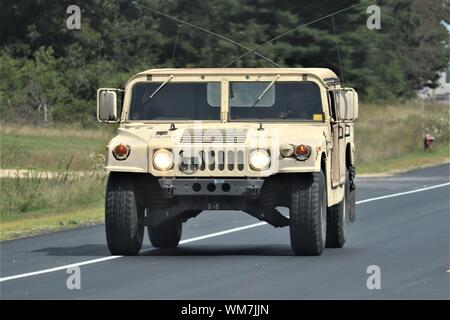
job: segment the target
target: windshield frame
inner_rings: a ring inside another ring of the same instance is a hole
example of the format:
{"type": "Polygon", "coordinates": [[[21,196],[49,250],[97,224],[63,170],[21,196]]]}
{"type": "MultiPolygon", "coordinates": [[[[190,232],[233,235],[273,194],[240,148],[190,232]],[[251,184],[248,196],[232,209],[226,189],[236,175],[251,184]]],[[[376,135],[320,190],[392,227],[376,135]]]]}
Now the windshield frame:
{"type": "Polygon", "coordinates": [[[169,73],[152,75],[142,74],[136,76],[126,83],[125,88],[125,94],[123,100],[123,105],[120,124],[147,124],[194,123],[200,121],[204,123],[234,123],[238,122],[247,123],[296,123],[319,124],[325,123],[329,116],[329,111],[327,93],[327,86],[321,79],[314,75],[310,74],[283,74],[278,78],[276,82],[301,82],[305,81],[314,82],[319,87],[322,105],[323,115],[322,120],[294,119],[230,119],[229,94],[230,82],[271,82],[278,73],[256,74],[229,74],[225,73],[216,75],[186,74],[181,75],[168,72],[169,73]],[[134,120],[129,118],[132,96],[132,89],[136,83],[146,82],[153,83],[151,82],[162,83],[172,74],[175,76],[170,80],[170,83],[198,83],[221,82],[221,90],[220,119],[216,120],[134,120]]]}

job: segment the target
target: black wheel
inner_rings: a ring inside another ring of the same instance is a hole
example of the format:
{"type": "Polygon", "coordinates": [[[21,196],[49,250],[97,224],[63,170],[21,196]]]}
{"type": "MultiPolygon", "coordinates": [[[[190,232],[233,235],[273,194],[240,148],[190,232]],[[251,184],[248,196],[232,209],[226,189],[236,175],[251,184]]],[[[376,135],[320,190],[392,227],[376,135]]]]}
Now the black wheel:
{"type": "Polygon", "coordinates": [[[134,189],[133,179],[129,176],[120,174],[110,174],[107,183],[105,205],[105,227],[107,244],[110,252],[114,255],[137,255],[141,248],[143,240],[144,227],[139,216],[143,214],[143,209],[138,209],[137,201],[134,189]]]}
{"type": "Polygon", "coordinates": [[[351,187],[351,183],[349,171],[347,170],[346,174],[345,191],[344,197],[341,202],[329,208],[328,207],[327,224],[327,229],[326,248],[340,248],[344,245],[346,240],[347,226],[351,215],[355,216],[354,215],[355,207],[355,192],[351,187]]]}
{"type": "Polygon", "coordinates": [[[291,245],[293,250],[296,255],[304,255],[313,256],[321,254],[325,246],[326,228],[327,197],[324,172],[306,174],[296,176],[292,186],[291,195],[290,218],[290,231],[291,245]]]}
{"type": "Polygon", "coordinates": [[[342,200],[338,203],[328,208],[327,217],[327,223],[326,246],[328,248],[340,248],[344,245],[346,238],[347,216],[347,197],[348,173],[347,173],[344,191],[344,195],[342,200]]]}
{"type": "Polygon", "coordinates": [[[173,248],[177,247],[181,238],[182,229],[182,225],[181,221],[168,221],[156,227],[148,227],[148,233],[151,243],[153,247],[162,248],[173,248]]]}

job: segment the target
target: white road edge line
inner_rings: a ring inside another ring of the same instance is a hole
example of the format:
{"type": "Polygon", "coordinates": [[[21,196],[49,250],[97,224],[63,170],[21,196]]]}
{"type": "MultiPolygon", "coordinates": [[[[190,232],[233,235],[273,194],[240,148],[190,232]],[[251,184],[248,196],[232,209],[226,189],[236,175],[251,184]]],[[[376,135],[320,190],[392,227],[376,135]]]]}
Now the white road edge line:
{"type": "Polygon", "coordinates": [[[377,197],[374,198],[357,201],[356,204],[360,204],[389,198],[412,194],[425,191],[443,187],[450,185],[450,182],[449,182],[441,184],[427,187],[426,187],[409,191],[394,194],[377,197]]]}
{"type": "MultiPolygon", "coordinates": [[[[29,277],[42,274],[65,270],[69,268],[77,267],[85,265],[93,264],[106,261],[114,260],[119,258],[126,257],[121,255],[117,255],[115,256],[111,256],[75,263],[38,271],[21,274],[0,278],[0,283],[6,281],[12,280],[29,277]]],[[[244,226],[226,230],[197,237],[187,239],[180,241],[180,244],[184,244],[209,238],[227,234],[244,230],[260,226],[267,224],[266,222],[261,222],[253,224],[244,226]]],[[[155,249],[148,250],[142,251],[142,253],[150,251],[155,250],[155,249]]]]}
{"type": "MultiPolygon", "coordinates": [[[[2,282],[44,274],[68,269],[69,268],[76,267],[108,261],[118,259],[124,257],[120,255],[118,256],[111,256],[75,263],[52,268],[40,270],[32,272],[26,273],[0,278],[0,283],[2,282]]],[[[187,239],[180,241],[180,244],[183,244],[202,240],[227,234],[240,231],[265,225],[268,224],[265,222],[261,222],[252,224],[205,235],[197,237],[187,239]]],[[[387,195],[363,200],[355,202],[356,204],[360,204],[406,195],[425,191],[443,187],[450,185],[450,181],[442,184],[426,187],[409,191],[387,195]]]]}

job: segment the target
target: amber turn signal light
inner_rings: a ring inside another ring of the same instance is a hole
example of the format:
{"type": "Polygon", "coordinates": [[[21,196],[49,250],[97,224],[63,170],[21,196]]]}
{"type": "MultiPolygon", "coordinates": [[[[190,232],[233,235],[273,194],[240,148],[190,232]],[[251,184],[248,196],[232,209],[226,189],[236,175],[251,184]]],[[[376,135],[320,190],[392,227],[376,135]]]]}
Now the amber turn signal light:
{"type": "Polygon", "coordinates": [[[306,145],[301,144],[296,147],[295,152],[297,159],[304,161],[305,160],[310,156],[311,152],[311,147],[306,145]]]}
{"type": "Polygon", "coordinates": [[[296,154],[301,155],[306,155],[310,153],[310,147],[302,144],[300,145],[296,148],[296,154]]]}
{"type": "Polygon", "coordinates": [[[113,150],[113,153],[114,157],[118,160],[125,160],[128,156],[130,152],[130,148],[127,146],[122,144],[118,144],[113,150]]]}

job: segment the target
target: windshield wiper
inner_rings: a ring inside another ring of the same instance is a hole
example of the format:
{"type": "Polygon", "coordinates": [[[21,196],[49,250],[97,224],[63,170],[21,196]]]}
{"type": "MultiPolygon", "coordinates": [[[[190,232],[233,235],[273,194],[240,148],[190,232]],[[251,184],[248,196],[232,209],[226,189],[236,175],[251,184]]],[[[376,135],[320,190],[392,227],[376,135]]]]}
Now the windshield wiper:
{"type": "Polygon", "coordinates": [[[277,80],[279,79],[280,75],[277,75],[275,79],[270,82],[270,83],[258,97],[254,103],[251,107],[255,107],[256,105],[265,95],[277,80]]]}
{"type": "Polygon", "coordinates": [[[173,75],[169,75],[171,76],[165,81],[149,96],[142,104],[139,109],[140,109],[158,93],[165,85],[171,81],[174,76],[173,75]]]}

